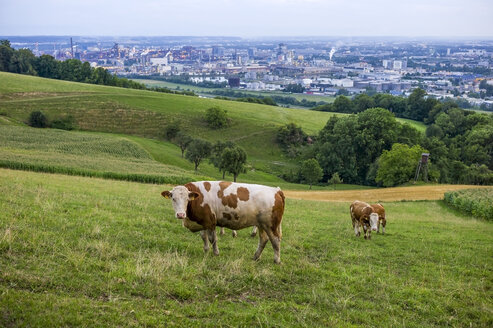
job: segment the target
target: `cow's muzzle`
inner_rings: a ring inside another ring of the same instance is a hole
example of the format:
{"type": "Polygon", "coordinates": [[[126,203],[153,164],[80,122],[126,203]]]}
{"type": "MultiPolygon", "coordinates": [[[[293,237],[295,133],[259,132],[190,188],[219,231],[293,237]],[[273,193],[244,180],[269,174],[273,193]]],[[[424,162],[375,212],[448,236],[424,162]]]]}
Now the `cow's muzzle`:
{"type": "Polygon", "coordinates": [[[176,213],[176,217],[179,219],[184,219],[186,217],[186,213],[176,213]]]}

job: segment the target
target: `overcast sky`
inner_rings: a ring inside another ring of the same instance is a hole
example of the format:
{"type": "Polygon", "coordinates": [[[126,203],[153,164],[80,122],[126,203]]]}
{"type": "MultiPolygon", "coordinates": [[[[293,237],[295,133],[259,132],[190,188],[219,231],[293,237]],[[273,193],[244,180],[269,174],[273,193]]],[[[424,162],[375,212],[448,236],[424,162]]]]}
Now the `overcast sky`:
{"type": "Polygon", "coordinates": [[[444,37],[493,36],[493,0],[160,0],[18,0],[0,0],[0,35],[57,35],[160,36],[164,35],[229,36],[253,37],[260,36],[435,36],[444,37]]]}

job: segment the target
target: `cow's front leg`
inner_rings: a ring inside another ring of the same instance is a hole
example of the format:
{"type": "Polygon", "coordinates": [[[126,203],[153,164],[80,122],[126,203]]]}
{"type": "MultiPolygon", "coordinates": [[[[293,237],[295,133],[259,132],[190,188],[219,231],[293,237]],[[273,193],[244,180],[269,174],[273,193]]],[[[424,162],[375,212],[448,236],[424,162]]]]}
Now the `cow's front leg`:
{"type": "Polygon", "coordinates": [[[209,240],[207,235],[207,231],[203,230],[201,232],[200,230],[200,235],[204,243],[204,247],[203,248],[205,253],[207,253],[209,250],[209,240]]]}
{"type": "Polygon", "coordinates": [[[217,244],[217,239],[216,230],[214,227],[213,229],[207,230],[207,233],[210,241],[212,245],[214,255],[219,255],[219,252],[217,244]]]}
{"type": "Polygon", "coordinates": [[[378,220],[377,223],[377,233],[380,233],[380,220],[378,220]]]}
{"type": "Polygon", "coordinates": [[[368,236],[368,232],[369,230],[366,225],[363,225],[364,237],[365,239],[369,238],[366,236],[368,236]]]}
{"type": "Polygon", "coordinates": [[[385,234],[385,230],[386,222],[382,222],[382,234],[385,234]]]}

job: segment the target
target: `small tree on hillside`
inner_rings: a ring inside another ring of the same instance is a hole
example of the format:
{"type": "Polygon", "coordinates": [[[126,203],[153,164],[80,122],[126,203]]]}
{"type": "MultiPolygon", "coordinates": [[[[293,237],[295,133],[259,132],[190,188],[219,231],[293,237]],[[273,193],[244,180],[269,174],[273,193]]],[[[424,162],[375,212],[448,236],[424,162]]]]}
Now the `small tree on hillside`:
{"type": "Polygon", "coordinates": [[[40,111],[32,111],[30,115],[28,121],[28,125],[32,127],[43,128],[47,127],[47,119],[45,115],[40,111]]]}
{"type": "Polygon", "coordinates": [[[224,149],[222,153],[222,161],[225,166],[225,170],[233,175],[234,179],[234,182],[236,182],[237,176],[241,173],[247,172],[245,166],[247,158],[246,152],[242,148],[235,146],[237,147],[229,147],[224,149]]]}
{"type": "Polygon", "coordinates": [[[195,139],[190,142],[185,157],[190,161],[194,163],[195,167],[196,172],[198,168],[203,159],[207,158],[210,154],[212,146],[210,142],[203,140],[199,139],[195,139]]]}
{"type": "Polygon", "coordinates": [[[164,132],[164,138],[167,140],[171,140],[175,138],[180,131],[180,126],[178,122],[176,121],[172,121],[165,127],[164,132]]]}
{"type": "Polygon", "coordinates": [[[336,189],[336,185],[339,184],[341,184],[343,182],[343,178],[342,180],[337,172],[336,171],[328,181],[328,183],[334,186],[334,190],[336,189]]]}
{"type": "Polygon", "coordinates": [[[192,141],[194,139],[188,135],[180,131],[181,132],[178,132],[174,139],[176,144],[180,147],[181,151],[181,155],[182,159],[184,157],[184,153],[187,148],[192,141]]]}
{"type": "Polygon", "coordinates": [[[226,168],[226,164],[223,159],[222,154],[225,148],[230,147],[235,147],[234,143],[230,141],[223,142],[221,141],[217,141],[212,147],[211,155],[210,155],[209,159],[212,165],[213,164],[222,174],[222,178],[224,179],[225,178],[226,168]]]}
{"type": "Polygon", "coordinates": [[[223,128],[229,125],[230,121],[228,117],[227,116],[227,111],[221,108],[217,107],[210,107],[212,108],[208,108],[206,112],[205,119],[208,125],[213,129],[218,129],[223,128]]]}
{"type": "Polygon", "coordinates": [[[305,182],[309,184],[309,189],[311,189],[313,184],[317,182],[321,179],[323,175],[323,171],[319,164],[317,160],[312,158],[307,160],[302,163],[301,170],[301,174],[304,178],[305,182]]]}

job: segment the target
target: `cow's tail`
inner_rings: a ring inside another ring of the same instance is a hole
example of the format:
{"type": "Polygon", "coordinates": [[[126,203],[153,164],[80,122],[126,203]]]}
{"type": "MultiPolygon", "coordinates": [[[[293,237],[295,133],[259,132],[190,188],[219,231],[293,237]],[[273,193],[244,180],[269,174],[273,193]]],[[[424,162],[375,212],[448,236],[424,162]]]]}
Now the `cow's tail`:
{"type": "Polygon", "coordinates": [[[281,239],[282,237],[282,220],[284,212],[285,206],[285,196],[281,189],[278,186],[278,190],[276,194],[276,199],[275,204],[276,202],[275,211],[273,211],[273,213],[276,221],[274,233],[281,239]]]}

